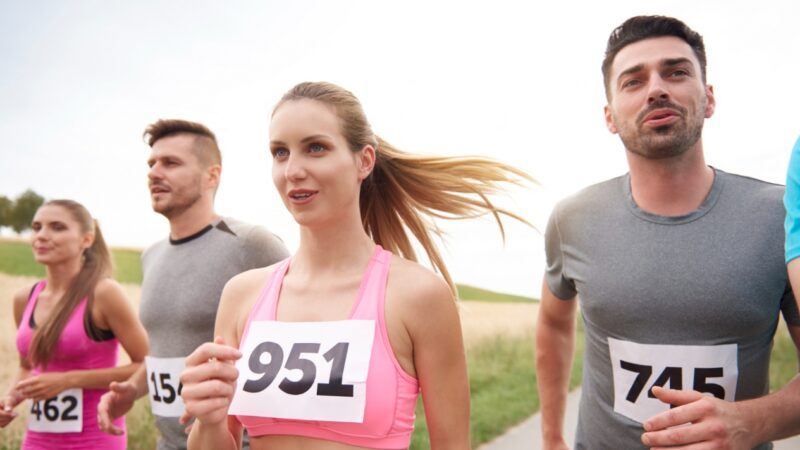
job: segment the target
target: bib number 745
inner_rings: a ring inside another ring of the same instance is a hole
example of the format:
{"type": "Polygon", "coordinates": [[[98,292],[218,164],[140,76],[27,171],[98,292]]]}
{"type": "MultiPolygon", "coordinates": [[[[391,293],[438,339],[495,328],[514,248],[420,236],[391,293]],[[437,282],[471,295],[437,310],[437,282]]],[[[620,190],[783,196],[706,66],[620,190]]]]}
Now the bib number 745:
{"type": "Polygon", "coordinates": [[[651,390],[655,386],[666,387],[678,390],[692,389],[727,401],[734,401],[738,377],[738,346],[734,344],[715,345],[711,346],[693,345],[642,344],[634,342],[608,338],[610,360],[613,378],[614,396],[614,411],[640,423],[656,414],[669,410],[670,405],[662,402],[655,397],[651,390]]]}

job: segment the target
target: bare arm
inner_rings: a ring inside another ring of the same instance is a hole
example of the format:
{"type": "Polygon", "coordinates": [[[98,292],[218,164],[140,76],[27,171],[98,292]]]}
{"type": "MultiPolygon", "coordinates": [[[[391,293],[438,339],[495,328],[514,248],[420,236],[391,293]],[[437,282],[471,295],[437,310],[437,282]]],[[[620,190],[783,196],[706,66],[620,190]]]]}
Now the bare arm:
{"type": "Polygon", "coordinates": [[[555,296],[544,281],[536,328],[536,363],[538,386],[542,418],[542,432],[544,449],[567,449],[563,433],[563,424],[572,362],[575,346],[575,323],[577,307],[575,300],[561,300],[555,296]]]}
{"type": "MultiPolygon", "coordinates": [[[[30,370],[26,363],[20,359],[20,363],[19,367],[10,380],[7,388],[0,400],[0,428],[7,426],[16,416],[14,409],[24,398],[16,388],[17,383],[30,375],[30,370]]],[[[28,298],[28,289],[23,289],[16,293],[13,300],[13,311],[16,325],[18,329],[19,327],[28,298]]]]}
{"type": "MultiPolygon", "coordinates": [[[[426,271],[425,277],[415,277],[421,292],[416,293],[417,289],[406,289],[405,313],[407,326],[413,344],[414,366],[421,387],[431,445],[431,449],[470,449],[469,426],[470,407],[469,396],[469,387],[460,321],[456,304],[448,287],[442,280],[426,271]]],[[[414,283],[400,283],[408,286],[414,283]]]]}
{"type": "Polygon", "coordinates": [[[217,450],[240,449],[242,445],[242,426],[234,417],[228,417],[228,409],[232,400],[238,375],[235,363],[241,356],[238,347],[244,323],[250,308],[244,306],[242,300],[252,298],[255,292],[263,281],[263,271],[254,275],[252,271],[236,276],[227,283],[222,293],[215,324],[215,342],[202,344],[186,360],[186,368],[181,377],[183,385],[182,396],[187,410],[181,419],[182,423],[188,423],[191,417],[196,418],[188,439],[188,448],[192,450],[217,450]]]}

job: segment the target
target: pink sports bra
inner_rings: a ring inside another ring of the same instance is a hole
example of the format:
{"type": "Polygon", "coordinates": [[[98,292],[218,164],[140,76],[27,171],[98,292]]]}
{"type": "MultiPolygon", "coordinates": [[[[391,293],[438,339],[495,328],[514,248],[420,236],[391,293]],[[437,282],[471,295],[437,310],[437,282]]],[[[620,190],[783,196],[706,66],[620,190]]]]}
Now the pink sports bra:
{"type": "MultiPolygon", "coordinates": [[[[252,437],[267,435],[293,435],[328,440],[356,446],[380,449],[404,449],[409,447],[415,419],[415,408],[419,390],[418,381],[403,370],[397,361],[389,341],[384,318],[384,301],[390,263],[392,254],[377,245],[361,283],[356,301],[348,317],[353,320],[374,320],[376,325],[366,384],[366,402],[363,423],[353,423],[270,418],[251,416],[236,416],[252,437]]],[[[290,258],[279,265],[262,290],[247,320],[241,342],[245,343],[251,321],[276,320],[277,305],[283,279],[289,268],[290,258]]]]}

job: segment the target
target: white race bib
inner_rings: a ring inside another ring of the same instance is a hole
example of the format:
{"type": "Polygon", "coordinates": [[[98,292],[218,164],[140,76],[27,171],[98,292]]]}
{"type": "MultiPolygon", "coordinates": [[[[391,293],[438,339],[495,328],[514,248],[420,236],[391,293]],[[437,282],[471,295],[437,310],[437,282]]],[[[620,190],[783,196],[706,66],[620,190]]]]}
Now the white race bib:
{"type": "Polygon", "coordinates": [[[181,357],[169,358],[161,358],[145,356],[148,385],[148,390],[150,395],[151,407],[153,414],[163,417],[180,417],[184,412],[185,408],[181,396],[182,385],[180,381],[180,376],[185,367],[185,358],[181,357]]]}
{"type": "Polygon", "coordinates": [[[79,388],[73,388],[63,391],[53,398],[39,401],[31,401],[31,406],[28,418],[28,429],[32,431],[51,433],[81,432],[83,428],[83,390],[79,388]]]}
{"type": "Polygon", "coordinates": [[[670,406],[655,398],[650,392],[653,386],[682,390],[695,390],[728,401],[734,401],[738,377],[737,344],[709,346],[687,345],[650,345],[618,340],[608,337],[608,343],[614,381],[614,411],[640,423],[657,414],[669,410],[670,406]]]}
{"type": "Polygon", "coordinates": [[[257,321],[251,322],[246,340],[241,348],[243,355],[236,365],[239,372],[236,390],[228,414],[294,419],[363,423],[366,400],[366,385],[375,329],[374,320],[346,320],[322,322],[295,322],[257,321]]]}

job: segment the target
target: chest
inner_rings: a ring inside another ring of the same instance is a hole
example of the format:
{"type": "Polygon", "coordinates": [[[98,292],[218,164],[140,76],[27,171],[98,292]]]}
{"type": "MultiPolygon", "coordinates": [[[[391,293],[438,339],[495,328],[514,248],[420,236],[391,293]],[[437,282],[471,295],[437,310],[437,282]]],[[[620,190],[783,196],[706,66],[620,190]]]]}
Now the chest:
{"type": "Polygon", "coordinates": [[[740,335],[744,333],[760,333],[772,327],[779,312],[786,285],[786,277],[778,241],[770,230],[733,223],[695,223],[678,226],[668,226],[640,221],[627,227],[607,228],[602,231],[588,227],[565,246],[566,273],[575,281],[585,317],[595,325],[609,331],[623,329],[635,334],[646,334],[655,329],[672,328],[671,334],[687,339],[696,338],[695,334],[705,337],[740,335]]]}

